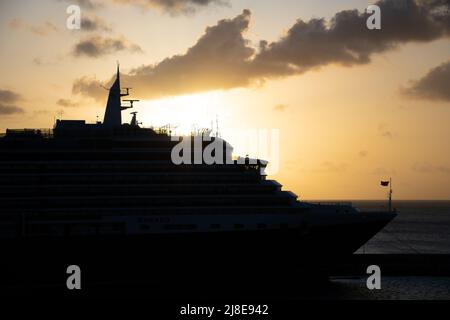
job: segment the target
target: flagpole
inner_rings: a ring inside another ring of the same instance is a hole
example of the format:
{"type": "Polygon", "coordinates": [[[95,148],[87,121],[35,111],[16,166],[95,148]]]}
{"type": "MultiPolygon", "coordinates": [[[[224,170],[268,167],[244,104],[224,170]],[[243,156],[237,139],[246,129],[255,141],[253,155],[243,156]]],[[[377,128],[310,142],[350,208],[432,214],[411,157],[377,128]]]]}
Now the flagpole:
{"type": "Polygon", "coordinates": [[[392,180],[390,176],[389,184],[390,188],[389,193],[389,212],[392,212],[392,180]]]}

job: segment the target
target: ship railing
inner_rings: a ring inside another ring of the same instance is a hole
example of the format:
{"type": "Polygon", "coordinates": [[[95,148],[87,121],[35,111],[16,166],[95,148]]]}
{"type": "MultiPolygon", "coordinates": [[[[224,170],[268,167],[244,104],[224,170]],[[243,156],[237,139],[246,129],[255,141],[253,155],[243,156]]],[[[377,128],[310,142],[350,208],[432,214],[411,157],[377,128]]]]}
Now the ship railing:
{"type": "Polygon", "coordinates": [[[0,137],[4,137],[8,135],[17,136],[38,135],[44,138],[49,138],[53,137],[53,131],[52,129],[44,128],[39,129],[32,128],[34,129],[23,128],[25,129],[7,129],[7,131],[2,133],[0,133],[0,137]]]}
{"type": "Polygon", "coordinates": [[[170,136],[174,134],[174,132],[170,129],[166,127],[148,126],[140,126],[141,129],[149,129],[154,131],[155,133],[170,136]]]}
{"type": "Polygon", "coordinates": [[[53,129],[50,129],[47,128],[43,129],[37,129],[40,130],[42,137],[47,138],[52,138],[53,136],[53,129]]]}
{"type": "Polygon", "coordinates": [[[323,205],[344,206],[352,206],[352,202],[348,201],[305,201],[312,204],[323,205]]]}

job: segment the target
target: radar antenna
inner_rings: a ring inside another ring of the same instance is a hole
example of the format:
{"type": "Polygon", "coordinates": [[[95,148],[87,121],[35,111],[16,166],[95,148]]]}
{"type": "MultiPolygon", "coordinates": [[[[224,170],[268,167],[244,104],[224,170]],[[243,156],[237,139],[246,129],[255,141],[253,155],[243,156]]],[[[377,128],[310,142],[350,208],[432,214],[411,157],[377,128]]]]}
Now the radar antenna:
{"type": "Polygon", "coordinates": [[[135,127],[140,126],[138,125],[143,123],[137,121],[137,116],[136,116],[138,112],[136,111],[129,113],[133,115],[132,117],[132,121],[131,119],[130,125],[135,127]]]}

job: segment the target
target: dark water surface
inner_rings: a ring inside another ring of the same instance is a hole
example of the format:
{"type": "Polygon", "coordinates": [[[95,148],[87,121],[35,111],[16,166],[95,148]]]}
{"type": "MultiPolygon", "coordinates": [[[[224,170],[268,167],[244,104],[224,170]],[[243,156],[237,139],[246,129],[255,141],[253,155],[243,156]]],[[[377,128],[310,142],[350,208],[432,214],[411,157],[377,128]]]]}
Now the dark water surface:
{"type": "Polygon", "coordinates": [[[367,278],[363,277],[353,278],[332,278],[329,287],[323,291],[323,294],[318,296],[318,299],[329,299],[374,300],[450,300],[450,277],[389,277],[381,276],[381,289],[377,290],[368,290],[366,284],[367,278]]]}
{"type": "MultiPolygon", "coordinates": [[[[450,254],[450,201],[394,201],[392,206],[398,210],[398,216],[362,248],[357,253],[389,254],[394,253],[401,254],[405,253],[420,254],[450,254]]],[[[363,211],[378,210],[386,210],[386,201],[353,201],[353,205],[363,211]]]]}
{"type": "MultiPolygon", "coordinates": [[[[398,210],[398,216],[362,248],[356,252],[360,254],[368,253],[373,254],[450,254],[450,201],[393,201],[393,207],[398,210]]],[[[396,277],[382,276],[382,288],[378,290],[368,290],[366,284],[366,277],[344,278],[332,278],[330,286],[318,292],[317,299],[397,299],[408,300],[412,299],[429,300],[450,300],[450,277],[396,277]]],[[[363,211],[387,210],[387,201],[368,201],[352,201],[353,205],[363,211]]]]}

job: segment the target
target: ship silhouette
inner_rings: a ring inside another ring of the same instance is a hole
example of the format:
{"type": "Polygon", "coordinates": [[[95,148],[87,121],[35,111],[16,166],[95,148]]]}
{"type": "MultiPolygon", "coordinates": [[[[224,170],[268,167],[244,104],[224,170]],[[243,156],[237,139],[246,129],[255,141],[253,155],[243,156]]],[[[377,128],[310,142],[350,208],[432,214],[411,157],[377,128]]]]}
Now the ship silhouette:
{"type": "MultiPolygon", "coordinates": [[[[47,281],[47,277],[63,283],[65,267],[77,263],[93,282],[103,280],[116,281],[119,273],[123,281],[144,281],[164,275],[165,279],[181,275],[214,280],[228,274],[240,274],[249,277],[266,277],[276,270],[283,272],[307,266],[314,270],[319,260],[332,262],[356,251],[396,216],[390,212],[362,212],[346,203],[322,204],[299,201],[294,193],[284,191],[278,182],[268,179],[263,172],[265,161],[232,160],[230,152],[224,152],[224,164],[172,164],[171,151],[175,144],[169,131],[140,127],[134,112],[131,123],[122,124],[121,112],[133,106],[122,106],[122,98],[130,93],[121,90],[119,67],[116,78],[110,89],[103,122],[90,124],[82,120],[57,120],[52,131],[32,129],[8,130],[0,139],[0,239],[5,270],[2,274],[10,285],[47,281]],[[115,276],[103,275],[114,269],[115,276]],[[31,276],[27,268],[34,270],[31,276]]],[[[201,147],[221,138],[213,137],[201,147]]],[[[182,137],[193,141],[193,136],[182,137]]]]}

